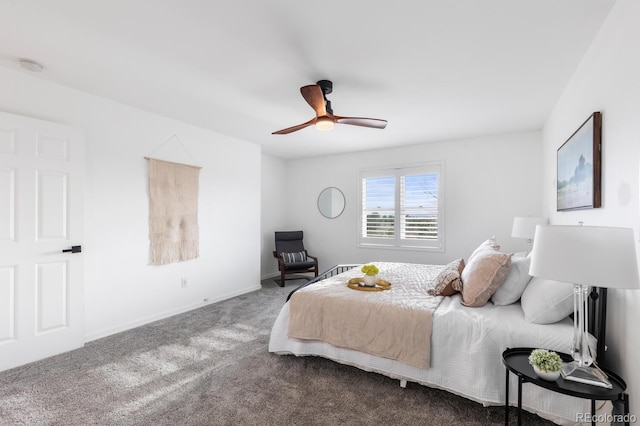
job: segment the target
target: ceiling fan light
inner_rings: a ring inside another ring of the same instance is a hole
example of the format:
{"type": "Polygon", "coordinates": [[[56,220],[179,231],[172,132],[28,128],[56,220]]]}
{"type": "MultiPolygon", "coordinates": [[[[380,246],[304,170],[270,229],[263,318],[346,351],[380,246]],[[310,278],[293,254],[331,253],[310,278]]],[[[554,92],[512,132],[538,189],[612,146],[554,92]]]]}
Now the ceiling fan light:
{"type": "Polygon", "coordinates": [[[333,129],[335,125],[334,121],[331,118],[327,117],[319,117],[316,122],[315,125],[317,130],[322,131],[329,131],[333,129]]]}

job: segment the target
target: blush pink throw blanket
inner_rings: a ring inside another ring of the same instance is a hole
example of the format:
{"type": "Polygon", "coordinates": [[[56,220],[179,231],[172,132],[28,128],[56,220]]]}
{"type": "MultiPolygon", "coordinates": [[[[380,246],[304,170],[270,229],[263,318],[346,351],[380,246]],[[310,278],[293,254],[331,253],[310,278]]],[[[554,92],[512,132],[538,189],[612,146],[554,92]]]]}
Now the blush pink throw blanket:
{"type": "Polygon", "coordinates": [[[428,368],[430,364],[430,345],[433,312],[442,300],[443,296],[431,296],[426,292],[435,285],[435,278],[445,266],[397,263],[373,262],[381,269],[378,278],[391,282],[392,286],[390,290],[375,292],[354,290],[347,287],[347,281],[351,278],[362,276],[359,267],[306,287],[294,293],[290,300],[290,315],[288,336],[292,338],[323,341],[333,345],[399,361],[420,368],[428,368]]]}

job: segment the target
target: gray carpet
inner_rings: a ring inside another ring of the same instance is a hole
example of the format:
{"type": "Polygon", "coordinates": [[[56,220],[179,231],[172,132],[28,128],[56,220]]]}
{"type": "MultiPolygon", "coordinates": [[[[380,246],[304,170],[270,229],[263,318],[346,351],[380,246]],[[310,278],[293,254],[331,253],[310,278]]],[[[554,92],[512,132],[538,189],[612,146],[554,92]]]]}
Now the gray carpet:
{"type": "MultiPolygon", "coordinates": [[[[0,373],[0,425],[376,425],[499,425],[504,423],[503,407],[486,407],[446,392],[410,383],[405,390],[400,387],[398,381],[315,357],[280,356],[268,353],[268,340],[271,327],[286,295],[301,282],[291,281],[282,289],[267,279],[261,290],[89,343],[81,349],[0,373]]],[[[526,412],[523,425],[552,424],[526,412]]],[[[511,421],[515,423],[515,413],[512,408],[511,421]]]]}

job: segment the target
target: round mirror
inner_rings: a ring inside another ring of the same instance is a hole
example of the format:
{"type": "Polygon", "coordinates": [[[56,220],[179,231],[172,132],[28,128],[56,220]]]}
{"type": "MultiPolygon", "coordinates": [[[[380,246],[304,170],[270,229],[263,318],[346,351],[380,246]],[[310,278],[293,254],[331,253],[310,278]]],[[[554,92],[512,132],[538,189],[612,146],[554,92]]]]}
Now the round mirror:
{"type": "Polygon", "coordinates": [[[318,198],[318,209],[322,215],[328,218],[336,218],[342,213],[345,207],[345,198],[343,193],[338,188],[332,187],[328,187],[321,192],[318,198]]]}

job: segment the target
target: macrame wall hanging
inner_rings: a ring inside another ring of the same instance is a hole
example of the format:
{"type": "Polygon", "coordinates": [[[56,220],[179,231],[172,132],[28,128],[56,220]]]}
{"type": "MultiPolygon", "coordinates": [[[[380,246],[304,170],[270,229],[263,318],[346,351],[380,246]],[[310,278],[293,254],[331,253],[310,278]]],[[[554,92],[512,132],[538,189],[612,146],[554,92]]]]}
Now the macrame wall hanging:
{"type": "MultiPolygon", "coordinates": [[[[150,210],[149,223],[150,253],[150,263],[154,265],[166,264],[194,259],[199,257],[198,197],[199,189],[199,174],[201,167],[145,157],[148,161],[150,210]]],[[[178,141],[187,153],[192,158],[178,137],[174,135],[162,144],[158,149],[174,139],[178,141]]]]}

